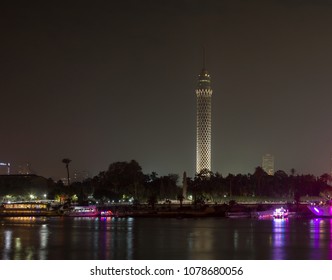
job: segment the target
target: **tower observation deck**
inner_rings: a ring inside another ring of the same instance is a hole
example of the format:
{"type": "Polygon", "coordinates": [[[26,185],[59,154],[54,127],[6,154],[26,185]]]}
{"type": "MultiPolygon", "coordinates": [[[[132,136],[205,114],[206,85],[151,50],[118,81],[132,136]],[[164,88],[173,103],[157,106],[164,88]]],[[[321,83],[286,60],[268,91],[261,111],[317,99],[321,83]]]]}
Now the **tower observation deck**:
{"type": "Polygon", "coordinates": [[[198,79],[198,84],[196,89],[197,109],[197,116],[196,121],[197,125],[196,144],[196,172],[198,173],[204,170],[211,171],[211,102],[212,96],[211,81],[210,76],[207,70],[203,67],[198,79]]]}

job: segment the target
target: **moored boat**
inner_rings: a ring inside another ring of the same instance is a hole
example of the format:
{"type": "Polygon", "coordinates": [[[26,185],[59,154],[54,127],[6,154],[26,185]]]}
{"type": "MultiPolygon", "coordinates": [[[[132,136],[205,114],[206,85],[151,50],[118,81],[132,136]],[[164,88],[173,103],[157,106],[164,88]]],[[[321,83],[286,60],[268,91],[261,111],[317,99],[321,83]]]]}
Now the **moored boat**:
{"type": "Polygon", "coordinates": [[[278,219],[283,219],[288,218],[288,210],[282,207],[278,208],[276,208],[273,213],[273,218],[278,219]]]}
{"type": "Polygon", "coordinates": [[[64,216],[77,217],[95,217],[99,216],[99,212],[96,206],[94,205],[89,205],[85,206],[71,206],[67,209],[65,210],[63,214],[64,216]]]}
{"type": "Polygon", "coordinates": [[[110,210],[105,210],[101,209],[100,211],[99,209],[99,215],[102,217],[108,217],[117,216],[110,210]]]}
{"type": "Polygon", "coordinates": [[[42,216],[55,215],[56,211],[52,209],[50,203],[46,202],[29,202],[23,201],[21,202],[3,203],[0,208],[0,215],[3,216],[42,216]]]}

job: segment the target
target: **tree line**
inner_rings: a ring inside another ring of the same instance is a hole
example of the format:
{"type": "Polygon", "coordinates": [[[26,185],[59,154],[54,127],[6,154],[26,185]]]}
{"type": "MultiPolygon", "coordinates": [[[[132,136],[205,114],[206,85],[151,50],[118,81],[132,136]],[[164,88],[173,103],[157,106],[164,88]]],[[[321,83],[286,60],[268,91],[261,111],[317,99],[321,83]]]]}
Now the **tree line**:
{"type": "Polygon", "coordinates": [[[53,187],[50,196],[70,196],[76,194],[80,200],[85,200],[92,197],[102,202],[125,201],[147,202],[152,204],[157,201],[178,200],[182,201],[190,196],[194,203],[214,202],[217,203],[229,200],[235,197],[252,198],[282,198],[289,201],[299,201],[301,197],[308,196],[323,196],[330,199],[331,188],[330,183],[332,178],[327,174],[317,177],[313,175],[298,175],[293,168],[289,174],[281,170],[276,171],[273,175],[269,175],[260,167],[256,167],[254,173],[250,174],[230,174],[223,176],[217,172],[215,173],[205,170],[197,174],[193,178],[184,176],[188,197],[182,197],[183,192],[182,187],[184,183],[182,178],[175,174],[169,174],[165,176],[160,176],[156,173],[144,174],[141,167],[137,161],[132,160],[129,162],[117,162],[110,164],[107,170],[101,172],[97,175],[82,182],[75,182],[69,186],[64,186],[61,182],[57,182],[53,187]]]}

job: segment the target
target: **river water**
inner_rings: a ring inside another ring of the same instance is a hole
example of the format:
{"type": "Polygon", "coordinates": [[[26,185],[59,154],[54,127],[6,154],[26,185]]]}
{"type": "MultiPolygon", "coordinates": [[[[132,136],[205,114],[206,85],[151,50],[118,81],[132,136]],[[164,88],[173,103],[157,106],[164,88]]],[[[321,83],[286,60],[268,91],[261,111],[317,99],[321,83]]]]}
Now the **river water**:
{"type": "Polygon", "coordinates": [[[185,260],[189,259],[197,260],[201,259],[208,260],[324,260],[332,259],[332,219],[300,219],[274,220],[211,218],[190,218],[186,219],[166,218],[73,218],[67,217],[39,218],[12,218],[0,218],[0,252],[2,260],[23,260],[27,259],[42,260],[106,260],[110,259],[123,260],[170,260],[174,259],[185,260]]]}

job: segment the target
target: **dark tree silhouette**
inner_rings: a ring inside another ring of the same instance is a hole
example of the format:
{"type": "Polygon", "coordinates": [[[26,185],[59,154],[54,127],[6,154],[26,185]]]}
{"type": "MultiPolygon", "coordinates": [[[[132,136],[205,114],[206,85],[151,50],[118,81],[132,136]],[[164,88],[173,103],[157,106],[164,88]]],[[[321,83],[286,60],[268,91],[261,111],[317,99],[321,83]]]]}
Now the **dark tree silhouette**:
{"type": "Polygon", "coordinates": [[[69,163],[72,161],[68,158],[64,158],[63,160],[62,158],[62,164],[63,162],[66,166],[67,174],[68,186],[70,186],[70,182],[69,169],[69,163]]]}

